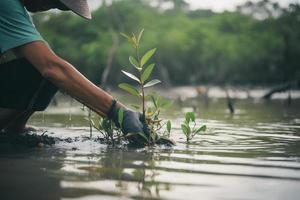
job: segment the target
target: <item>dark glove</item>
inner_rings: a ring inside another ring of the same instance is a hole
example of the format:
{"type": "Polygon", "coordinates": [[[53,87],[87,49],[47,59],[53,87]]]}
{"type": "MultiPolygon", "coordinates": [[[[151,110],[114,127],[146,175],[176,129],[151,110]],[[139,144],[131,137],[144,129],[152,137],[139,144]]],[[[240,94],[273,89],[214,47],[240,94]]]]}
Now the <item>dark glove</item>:
{"type": "Polygon", "coordinates": [[[112,120],[119,129],[120,127],[125,136],[129,136],[127,137],[130,143],[137,145],[145,145],[147,142],[144,137],[143,137],[138,133],[144,134],[148,139],[149,135],[149,131],[148,128],[146,124],[143,120],[142,114],[133,111],[126,108],[119,108],[117,105],[117,101],[113,99],[113,102],[108,114],[108,118],[112,120]],[[120,109],[124,110],[123,111],[123,117],[122,126],[119,124],[118,115],[120,109]]]}

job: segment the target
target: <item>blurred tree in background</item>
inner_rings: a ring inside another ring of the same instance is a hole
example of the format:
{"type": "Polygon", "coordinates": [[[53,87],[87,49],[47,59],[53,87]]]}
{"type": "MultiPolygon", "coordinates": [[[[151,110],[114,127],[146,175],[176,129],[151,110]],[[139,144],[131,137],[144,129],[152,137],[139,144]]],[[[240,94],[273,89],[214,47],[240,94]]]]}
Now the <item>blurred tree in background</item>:
{"type": "Polygon", "coordinates": [[[128,55],[132,53],[127,41],[120,37],[120,32],[129,33],[145,28],[146,32],[142,43],[143,49],[158,48],[158,52],[155,58],[158,65],[156,73],[165,83],[174,85],[203,84],[271,85],[300,80],[300,5],[292,4],[287,8],[282,8],[276,3],[265,0],[256,3],[248,2],[238,7],[237,11],[231,12],[215,13],[210,10],[190,10],[187,3],[183,0],[160,0],[154,7],[149,0],[116,0],[111,3],[103,2],[101,6],[93,12],[93,20],[86,21],[69,13],[47,13],[34,15],[35,24],[49,44],[56,53],[72,63],[83,73],[96,83],[111,84],[119,83],[123,77],[120,73],[120,68],[129,64],[128,55]],[[161,6],[166,2],[170,2],[173,6],[167,9],[161,6]]]}

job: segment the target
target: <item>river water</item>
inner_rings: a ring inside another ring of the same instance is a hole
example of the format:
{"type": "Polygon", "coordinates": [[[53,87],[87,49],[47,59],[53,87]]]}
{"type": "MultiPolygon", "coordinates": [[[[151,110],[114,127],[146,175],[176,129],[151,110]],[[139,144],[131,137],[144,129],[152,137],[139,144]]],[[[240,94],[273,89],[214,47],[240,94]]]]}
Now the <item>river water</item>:
{"type": "MultiPolygon", "coordinates": [[[[5,145],[0,148],[0,198],[4,200],[15,199],[78,199],[82,200],[105,199],[214,199],[227,200],[243,199],[298,200],[300,195],[300,100],[292,100],[290,105],[283,99],[268,101],[239,99],[235,101],[236,114],[232,115],[227,111],[225,100],[216,98],[206,102],[200,98],[193,98],[175,105],[164,117],[172,119],[173,125],[172,137],[178,143],[174,148],[158,147],[151,149],[141,149],[113,148],[84,138],[90,135],[90,131],[79,108],[75,102],[70,102],[58,107],[53,107],[42,113],[37,113],[31,120],[31,124],[38,126],[46,130],[48,135],[64,138],[80,138],[71,143],[60,142],[51,147],[37,148],[28,148],[23,146],[5,145]],[[183,120],[183,113],[194,108],[198,116],[197,124],[207,124],[208,130],[197,137],[187,146],[179,126],[183,120]]],[[[93,136],[98,136],[94,131],[93,136]]]]}

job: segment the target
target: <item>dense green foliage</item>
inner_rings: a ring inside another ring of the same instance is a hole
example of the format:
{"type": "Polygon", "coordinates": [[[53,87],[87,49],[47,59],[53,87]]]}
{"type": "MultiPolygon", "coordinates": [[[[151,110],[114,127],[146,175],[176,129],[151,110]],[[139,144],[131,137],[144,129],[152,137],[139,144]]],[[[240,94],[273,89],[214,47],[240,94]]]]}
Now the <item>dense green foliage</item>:
{"type": "Polygon", "coordinates": [[[275,84],[298,80],[300,76],[300,5],[291,5],[285,9],[281,8],[277,5],[265,0],[256,4],[248,3],[240,7],[234,12],[215,13],[208,10],[188,10],[182,0],[172,9],[166,9],[150,6],[149,1],[118,0],[110,4],[104,4],[93,12],[93,21],[87,21],[68,13],[58,13],[38,14],[34,16],[35,23],[42,34],[55,52],[73,64],[82,72],[95,82],[100,83],[105,68],[109,67],[108,83],[115,84],[124,80],[120,69],[132,70],[127,56],[133,53],[125,41],[120,38],[120,32],[135,32],[144,27],[147,32],[143,40],[142,50],[149,49],[155,45],[158,49],[154,60],[158,65],[155,75],[166,83],[170,82],[175,85],[208,83],[215,84],[275,84]]]}

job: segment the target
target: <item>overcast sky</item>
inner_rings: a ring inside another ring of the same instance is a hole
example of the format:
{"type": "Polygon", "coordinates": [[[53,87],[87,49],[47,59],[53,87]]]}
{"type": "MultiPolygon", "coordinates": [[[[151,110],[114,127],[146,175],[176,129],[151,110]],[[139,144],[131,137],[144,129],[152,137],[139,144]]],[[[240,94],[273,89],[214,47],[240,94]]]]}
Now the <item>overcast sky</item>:
{"type": "MultiPolygon", "coordinates": [[[[192,9],[202,8],[203,9],[211,9],[218,12],[226,10],[232,10],[238,5],[240,5],[247,1],[248,0],[185,0],[189,3],[190,3],[192,9]]],[[[282,5],[285,6],[289,4],[290,3],[300,3],[300,0],[275,0],[278,2],[282,5]]],[[[94,8],[97,7],[97,6],[101,0],[89,0],[90,4],[90,6],[94,8]]],[[[133,0],[131,1],[135,1],[137,0],[133,0]]],[[[258,0],[254,0],[252,1],[256,1],[258,0]]]]}
{"type": "MultiPolygon", "coordinates": [[[[240,5],[246,2],[248,0],[185,0],[191,4],[192,8],[200,8],[211,9],[215,11],[231,10],[235,8],[238,5],[240,5]]],[[[281,5],[285,6],[289,4],[290,3],[296,3],[294,2],[300,3],[300,0],[277,0],[281,5]]]]}

